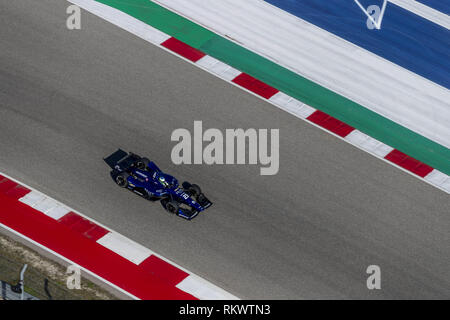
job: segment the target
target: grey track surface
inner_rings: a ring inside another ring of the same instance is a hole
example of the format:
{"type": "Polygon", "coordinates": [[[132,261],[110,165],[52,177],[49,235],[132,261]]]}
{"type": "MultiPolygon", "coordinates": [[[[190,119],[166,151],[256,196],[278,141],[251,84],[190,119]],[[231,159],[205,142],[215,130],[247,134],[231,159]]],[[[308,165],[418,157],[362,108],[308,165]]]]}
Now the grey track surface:
{"type": "Polygon", "coordinates": [[[157,252],[242,298],[326,298],[450,298],[450,196],[395,168],[146,42],[86,12],[82,12],[82,31],[68,31],[65,26],[67,2],[54,0],[17,0],[0,2],[0,170],[25,182],[157,252]],[[259,166],[239,166],[173,165],[170,158],[171,148],[170,135],[175,128],[192,129],[194,120],[203,120],[204,128],[280,128],[280,170],[277,176],[259,176],[259,166]],[[215,204],[207,212],[190,222],[167,214],[157,203],[153,204],[114,186],[102,158],[119,147],[151,157],[165,170],[184,180],[198,182],[215,204]],[[382,272],[382,290],[370,291],[366,288],[366,267],[372,264],[380,265],[382,272]]]}

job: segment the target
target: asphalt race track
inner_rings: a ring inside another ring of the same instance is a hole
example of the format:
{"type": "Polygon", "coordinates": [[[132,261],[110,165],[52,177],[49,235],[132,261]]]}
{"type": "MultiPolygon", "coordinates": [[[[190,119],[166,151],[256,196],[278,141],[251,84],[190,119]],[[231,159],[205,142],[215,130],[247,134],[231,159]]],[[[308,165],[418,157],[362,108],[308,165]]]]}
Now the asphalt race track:
{"type": "Polygon", "coordinates": [[[82,11],[81,30],[69,31],[66,27],[66,9],[69,3],[55,0],[0,2],[0,170],[42,191],[157,252],[242,298],[266,299],[339,298],[450,298],[450,199],[449,195],[297,118],[118,28],[86,12],[82,11]],[[170,158],[172,148],[171,133],[178,128],[188,128],[192,133],[194,120],[203,120],[203,128],[280,128],[280,172],[274,176],[259,176],[259,165],[173,165],[170,158]],[[199,183],[215,205],[191,222],[167,214],[157,202],[153,204],[115,186],[102,158],[119,147],[150,157],[164,170],[180,179],[199,183]],[[366,286],[366,268],[373,264],[381,267],[382,290],[368,290],[366,286]]]}

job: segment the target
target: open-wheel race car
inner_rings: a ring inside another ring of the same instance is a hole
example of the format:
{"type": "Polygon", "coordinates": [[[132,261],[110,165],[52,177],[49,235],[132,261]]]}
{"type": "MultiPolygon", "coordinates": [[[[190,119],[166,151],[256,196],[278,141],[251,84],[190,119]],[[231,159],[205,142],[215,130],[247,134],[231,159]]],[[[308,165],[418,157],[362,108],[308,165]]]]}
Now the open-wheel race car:
{"type": "Polygon", "coordinates": [[[185,182],[180,186],[177,179],[172,176],[161,171],[155,163],[144,157],[118,149],[118,150],[103,160],[112,168],[110,175],[118,186],[129,190],[150,201],[160,201],[165,210],[169,212],[190,220],[212,205],[212,202],[207,199],[198,185],[185,182]]]}

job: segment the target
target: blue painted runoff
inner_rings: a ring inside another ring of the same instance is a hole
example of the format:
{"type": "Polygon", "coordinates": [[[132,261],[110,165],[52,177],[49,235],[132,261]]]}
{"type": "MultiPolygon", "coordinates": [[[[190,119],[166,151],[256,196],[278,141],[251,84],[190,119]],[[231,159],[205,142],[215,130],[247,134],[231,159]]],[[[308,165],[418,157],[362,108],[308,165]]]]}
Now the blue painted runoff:
{"type": "MultiPolygon", "coordinates": [[[[426,78],[440,85],[450,89],[450,31],[443,27],[391,3],[388,2],[382,22],[380,30],[374,29],[369,29],[366,23],[368,19],[364,12],[358,7],[354,0],[265,0],[266,2],[332,33],[398,65],[426,78]]],[[[361,5],[366,8],[372,4],[377,4],[380,8],[383,0],[360,0],[361,5]]],[[[421,0],[422,2],[439,2],[430,0],[421,0]]]]}

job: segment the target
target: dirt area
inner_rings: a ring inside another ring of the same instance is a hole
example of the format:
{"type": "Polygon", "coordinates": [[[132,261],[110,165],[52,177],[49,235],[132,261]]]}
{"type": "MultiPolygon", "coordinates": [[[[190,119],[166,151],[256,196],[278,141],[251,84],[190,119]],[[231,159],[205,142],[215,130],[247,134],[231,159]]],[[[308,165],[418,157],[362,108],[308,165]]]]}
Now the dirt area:
{"type": "Polygon", "coordinates": [[[34,251],[4,235],[0,234],[0,280],[14,285],[18,283],[20,271],[24,264],[28,264],[24,279],[25,292],[26,292],[40,299],[66,300],[113,300],[118,299],[105,290],[83,277],[83,272],[81,272],[81,289],[68,289],[67,284],[67,280],[70,274],[66,274],[67,268],[40,255],[34,251]],[[45,279],[48,279],[47,286],[43,285],[46,283],[45,279]]]}

